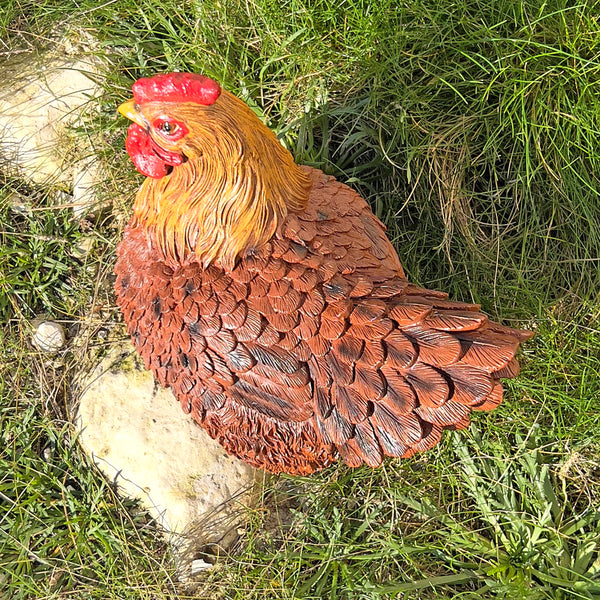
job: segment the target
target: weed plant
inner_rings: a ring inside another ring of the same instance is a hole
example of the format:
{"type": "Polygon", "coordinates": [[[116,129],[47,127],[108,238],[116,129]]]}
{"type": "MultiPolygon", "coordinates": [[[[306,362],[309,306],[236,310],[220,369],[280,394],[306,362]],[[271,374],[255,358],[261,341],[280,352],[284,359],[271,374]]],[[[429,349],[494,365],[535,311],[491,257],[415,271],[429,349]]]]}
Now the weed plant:
{"type": "Polygon", "coordinates": [[[105,94],[90,124],[106,141],[102,156],[111,169],[104,193],[115,200],[113,209],[82,225],[66,209],[54,208],[46,190],[30,189],[4,176],[0,193],[0,315],[3,320],[0,388],[0,588],[7,598],[236,598],[441,599],[449,598],[600,599],[598,446],[600,373],[600,186],[600,101],[600,3],[532,0],[378,1],[170,0],[5,0],[0,10],[0,60],[24,49],[58,48],[66,38],[75,45],[93,35],[93,51],[107,60],[105,94]],[[521,377],[509,383],[506,402],[494,413],[476,415],[476,429],[446,434],[439,448],[408,461],[389,461],[377,471],[336,466],[305,480],[279,477],[265,493],[295,507],[292,526],[273,532],[262,527],[265,513],[252,514],[241,546],[191,586],[176,584],[173,564],[160,535],[132,503],[120,500],[79,451],[69,420],[69,393],[84,353],[74,346],[55,358],[44,357],[29,345],[28,321],[41,313],[64,321],[71,337],[83,331],[87,347],[104,345],[97,332],[120,321],[109,290],[113,253],[137,178],[123,148],[126,124],[114,112],[136,78],[167,70],[203,71],[246,100],[278,134],[300,162],[317,166],[360,190],[386,225],[412,281],[449,292],[456,299],[479,302],[497,320],[534,329],[537,336],[523,348],[521,377]],[[91,252],[80,254],[81,237],[92,238],[91,252]]]}

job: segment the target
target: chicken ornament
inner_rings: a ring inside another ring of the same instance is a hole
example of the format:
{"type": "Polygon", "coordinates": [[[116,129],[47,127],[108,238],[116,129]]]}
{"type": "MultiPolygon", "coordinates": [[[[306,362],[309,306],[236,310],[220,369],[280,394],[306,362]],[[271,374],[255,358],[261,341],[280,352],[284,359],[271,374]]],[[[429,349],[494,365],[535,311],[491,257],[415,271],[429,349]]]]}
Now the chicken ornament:
{"type": "Polygon", "coordinates": [[[125,147],[138,170],[147,177],[136,195],[132,217],[117,250],[116,296],[134,344],[161,385],[170,387],[185,411],[228,451],[250,464],[274,473],[309,474],[341,458],[350,467],[381,465],[385,457],[407,457],[435,446],[444,430],[468,427],[470,411],[490,411],[502,401],[502,380],[518,374],[517,347],[532,334],[489,321],[478,305],[449,301],[445,293],[424,289],[409,283],[383,225],[354,190],[316,169],[299,165],[247,105],[206,76],[174,72],[138,80],[133,86],[133,98],[118,108],[131,122],[125,147]]]}

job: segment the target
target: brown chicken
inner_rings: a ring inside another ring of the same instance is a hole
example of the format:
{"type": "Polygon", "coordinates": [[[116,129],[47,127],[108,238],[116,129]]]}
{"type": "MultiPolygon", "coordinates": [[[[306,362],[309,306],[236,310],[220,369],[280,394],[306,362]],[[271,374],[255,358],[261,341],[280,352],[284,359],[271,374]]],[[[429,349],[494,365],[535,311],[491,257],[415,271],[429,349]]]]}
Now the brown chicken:
{"type": "Polygon", "coordinates": [[[274,473],[308,474],[341,458],[350,466],[380,466],[385,456],[406,457],[435,446],[445,428],[466,428],[471,410],[491,410],[502,401],[501,378],[513,377],[519,372],[514,353],[531,334],[490,322],[477,305],[448,301],[445,293],[423,289],[408,282],[383,226],[356,191],[315,169],[296,165],[288,151],[246,105],[209,78],[193,74],[173,73],[136,81],[133,98],[118,109],[131,120],[126,147],[138,170],[148,176],[137,193],[131,220],[118,247],[116,294],[132,340],[160,383],[171,388],[184,410],[231,454],[274,473]]]}

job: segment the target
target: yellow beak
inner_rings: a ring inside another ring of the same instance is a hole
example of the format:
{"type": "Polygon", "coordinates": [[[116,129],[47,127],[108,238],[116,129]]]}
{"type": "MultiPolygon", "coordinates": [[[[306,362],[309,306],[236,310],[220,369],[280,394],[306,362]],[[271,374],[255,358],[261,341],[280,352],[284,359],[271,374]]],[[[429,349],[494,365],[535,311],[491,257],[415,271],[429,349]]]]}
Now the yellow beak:
{"type": "Polygon", "coordinates": [[[141,127],[146,127],[146,123],[141,114],[138,110],[134,98],[121,104],[118,108],[118,112],[122,115],[129,119],[141,127]]]}

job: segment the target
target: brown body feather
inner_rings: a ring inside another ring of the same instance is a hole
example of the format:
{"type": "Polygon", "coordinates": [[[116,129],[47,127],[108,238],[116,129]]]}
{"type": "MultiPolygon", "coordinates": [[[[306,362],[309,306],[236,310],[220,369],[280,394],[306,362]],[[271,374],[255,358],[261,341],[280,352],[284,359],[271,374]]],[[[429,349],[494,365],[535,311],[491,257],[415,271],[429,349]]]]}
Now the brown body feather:
{"type": "MultiPolygon", "coordinates": [[[[203,267],[202,252],[166,252],[137,210],[118,248],[116,294],[135,345],[162,385],[171,387],[184,409],[231,453],[253,465],[277,473],[308,474],[342,457],[349,466],[380,465],[385,456],[406,457],[436,445],[444,428],[466,428],[471,410],[491,410],[502,401],[501,377],[514,377],[519,369],[514,357],[520,343],[531,335],[489,321],[476,305],[448,301],[445,293],[418,288],[408,282],[383,227],[357,192],[316,170],[302,166],[299,187],[311,184],[307,205],[282,214],[271,240],[243,253],[236,263],[229,259],[203,267]]],[[[159,179],[163,188],[173,184],[159,179]]]]}

